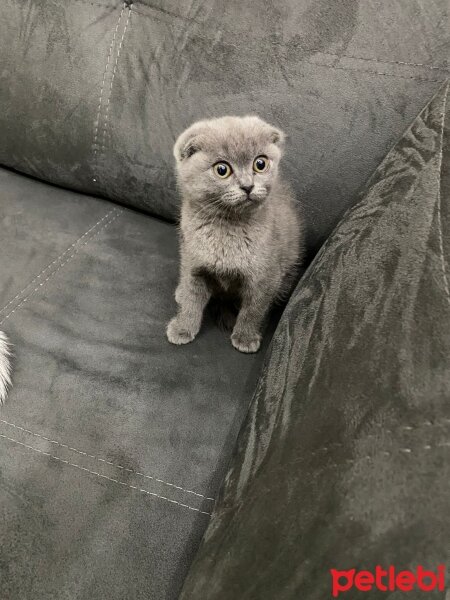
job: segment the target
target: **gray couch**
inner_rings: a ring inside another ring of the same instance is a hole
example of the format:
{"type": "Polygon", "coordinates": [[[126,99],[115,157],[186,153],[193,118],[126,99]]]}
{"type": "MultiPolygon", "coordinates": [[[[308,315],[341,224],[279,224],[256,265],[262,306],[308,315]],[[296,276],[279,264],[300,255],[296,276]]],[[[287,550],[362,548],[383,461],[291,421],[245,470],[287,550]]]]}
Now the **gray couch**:
{"type": "Polygon", "coordinates": [[[356,567],[366,561],[406,564],[448,560],[448,485],[449,310],[447,269],[449,212],[447,79],[450,38],[447,0],[226,2],[214,1],[4,0],[0,30],[0,325],[14,342],[14,387],[0,413],[0,598],[10,600],[177,599],[214,509],[214,515],[183,591],[183,598],[316,599],[329,594],[328,569],[356,567]],[[177,135],[196,118],[232,113],[256,113],[289,133],[283,170],[303,201],[307,230],[308,264],[321,249],[291,299],[267,351],[278,316],[273,314],[262,351],[250,357],[237,353],[208,316],[198,340],[184,348],[168,345],[164,326],[175,310],[173,295],[177,278],[177,196],[170,150],[177,135]],[[416,448],[439,448],[425,459],[404,463],[412,441],[398,437],[417,430],[416,448]],[[372,470],[357,461],[384,452],[396,457],[390,465],[382,461],[372,470]],[[434,95],[432,102],[402,139],[403,132],[434,95]],[[363,186],[395,142],[397,148],[363,186]],[[432,526],[418,506],[433,510],[432,526]],[[380,486],[380,468],[393,485],[380,486]],[[416,264],[432,266],[415,272],[416,264]]]}

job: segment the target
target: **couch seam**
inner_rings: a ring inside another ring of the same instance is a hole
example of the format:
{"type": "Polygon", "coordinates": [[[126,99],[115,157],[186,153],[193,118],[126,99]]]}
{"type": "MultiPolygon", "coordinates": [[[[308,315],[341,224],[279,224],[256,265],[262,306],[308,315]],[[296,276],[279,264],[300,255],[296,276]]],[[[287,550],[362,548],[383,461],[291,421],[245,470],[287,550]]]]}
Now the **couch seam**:
{"type": "Polygon", "coordinates": [[[88,457],[100,462],[107,464],[116,468],[163,484],[210,501],[214,501],[214,498],[209,497],[186,488],[182,487],[150,475],[145,474],[112,462],[98,456],[93,455],[86,452],[70,446],[66,444],[49,438],[41,434],[37,433],[11,422],[1,419],[0,422],[19,430],[40,438],[50,443],[67,449],[78,454],[88,457]]]}
{"type": "MultiPolygon", "coordinates": [[[[441,268],[443,280],[447,301],[450,307],[450,291],[445,260],[444,251],[441,210],[442,199],[441,190],[441,182],[439,178],[438,186],[437,203],[438,227],[441,268]]],[[[445,126],[446,109],[447,97],[448,97],[450,84],[448,82],[443,106],[442,123],[440,141],[439,166],[439,173],[441,172],[443,163],[443,150],[445,126]]]]}
{"type": "MultiPolygon", "coordinates": [[[[94,130],[94,137],[92,145],[94,156],[94,175],[97,166],[97,162],[98,146],[97,144],[103,98],[104,88],[106,80],[107,73],[115,44],[116,37],[119,25],[124,11],[126,6],[125,2],[124,2],[114,31],[107,58],[106,64],[104,70],[100,93],[94,130]]],[[[93,181],[96,182],[96,177],[94,176],[93,181]]]]}
{"type": "Polygon", "coordinates": [[[97,116],[95,123],[94,138],[92,145],[94,153],[94,171],[93,182],[97,183],[98,179],[97,173],[99,164],[99,157],[103,156],[106,146],[106,136],[113,85],[122,48],[126,32],[129,24],[133,3],[125,0],[122,7],[113,35],[113,38],[109,50],[101,87],[97,116]],[[128,9],[128,14],[118,47],[114,64],[111,75],[111,79],[107,95],[102,128],[100,124],[102,113],[103,97],[108,69],[115,50],[117,33],[121,22],[123,14],[126,8],[128,9]],[[98,140],[101,136],[101,141],[98,140]]]}
{"type": "Polygon", "coordinates": [[[412,80],[420,82],[443,83],[445,82],[445,79],[433,79],[402,75],[391,73],[382,72],[363,69],[354,69],[346,67],[342,67],[335,65],[328,65],[310,61],[303,61],[304,63],[312,65],[317,67],[321,67],[336,70],[340,70],[348,72],[362,73],[377,76],[383,76],[400,79],[408,80],[412,80]]]}
{"type": "MultiPolygon", "coordinates": [[[[400,426],[394,431],[385,427],[382,428],[383,433],[386,433],[390,435],[396,435],[401,432],[416,432],[421,427],[432,427],[450,425],[450,418],[443,417],[435,421],[431,421],[429,420],[418,423],[413,426],[411,425],[404,425],[400,426]]],[[[346,447],[347,444],[340,442],[332,442],[324,446],[320,447],[315,450],[309,451],[308,456],[318,456],[318,455],[333,449],[346,447]]],[[[364,436],[365,439],[379,438],[379,433],[369,433],[364,436]]],[[[423,448],[428,450],[433,447],[429,445],[424,445],[423,448]]],[[[411,451],[407,447],[399,450],[406,452],[411,451]]],[[[391,453],[384,451],[381,452],[388,455],[391,453]]],[[[351,462],[355,461],[351,459],[347,459],[351,462]]],[[[442,445],[446,446],[449,444],[445,443],[442,445]]]]}
{"type": "Polygon", "coordinates": [[[48,265],[32,280],[13,298],[2,308],[0,310],[0,314],[6,310],[15,300],[19,299],[21,295],[47,271],[53,265],[60,260],[85,237],[102,222],[113,212],[118,209],[113,209],[107,213],[107,214],[88,230],[72,244],[61,254],[53,261],[48,265]]]}
{"type": "Polygon", "coordinates": [[[211,516],[210,512],[203,511],[199,509],[177,501],[147,490],[110,477],[77,464],[73,463],[44,451],[24,443],[0,433],[0,437],[28,449],[50,458],[59,462],[75,468],[82,471],[96,476],[117,484],[166,501],[199,513],[211,516]]]}
{"type": "MultiPolygon", "coordinates": [[[[100,232],[111,224],[123,211],[116,209],[114,209],[107,214],[115,213],[110,219],[105,222],[103,226],[98,229],[94,234],[93,229],[103,222],[104,218],[99,221],[94,227],[89,230],[92,234],[86,241],[75,249],[75,250],[64,262],[60,263],[56,269],[50,272],[46,279],[44,280],[17,304],[14,309],[9,312],[0,322],[0,326],[25,303],[32,296],[42,287],[48,282],[50,278],[54,275],[63,267],[85,246],[95,238],[100,232]]],[[[76,244],[85,236],[83,236],[74,244],[76,244]]],[[[49,267],[53,265],[55,261],[49,265],[49,267]]],[[[39,276],[34,279],[38,280],[39,276]]],[[[72,245],[68,250],[74,246],[72,245]]],[[[31,282],[27,287],[33,283],[31,282]]],[[[66,253],[63,253],[62,257],[66,253]]]]}
{"type": "MultiPolygon", "coordinates": [[[[374,459],[381,455],[387,457],[395,456],[396,454],[400,453],[408,455],[417,455],[419,451],[424,450],[429,451],[441,448],[450,448],[450,441],[445,441],[435,444],[425,444],[415,449],[407,447],[399,448],[393,451],[389,451],[380,449],[372,455],[366,455],[355,458],[343,458],[341,462],[325,463],[324,468],[332,467],[333,468],[338,468],[345,464],[355,464],[364,461],[368,461],[369,463],[373,463],[374,459]]],[[[289,462],[288,464],[296,464],[305,460],[305,455],[299,458],[289,462]]],[[[317,456],[318,451],[308,453],[306,456],[317,456]]],[[[333,445],[329,445],[329,447],[322,448],[321,450],[327,450],[333,445]]],[[[338,446],[343,446],[343,444],[335,444],[338,446]]]]}
{"type": "Polygon", "coordinates": [[[132,10],[133,3],[124,2],[124,9],[126,5],[128,8],[128,13],[127,18],[120,42],[118,48],[115,62],[112,74],[106,108],[102,136],[101,153],[103,154],[105,149],[106,133],[109,114],[111,95],[112,97],[112,90],[115,77],[117,69],[118,63],[123,43],[128,26],[132,10]]]}
{"type": "Polygon", "coordinates": [[[341,58],[345,58],[367,62],[371,62],[382,65],[385,64],[393,64],[403,66],[413,66],[423,68],[430,70],[445,71],[443,72],[450,73],[450,69],[446,67],[442,67],[434,65],[428,65],[424,63],[417,63],[405,61],[400,61],[384,60],[376,58],[366,57],[360,57],[352,55],[345,54],[341,55],[327,52],[320,50],[316,51],[325,55],[341,58]]]}

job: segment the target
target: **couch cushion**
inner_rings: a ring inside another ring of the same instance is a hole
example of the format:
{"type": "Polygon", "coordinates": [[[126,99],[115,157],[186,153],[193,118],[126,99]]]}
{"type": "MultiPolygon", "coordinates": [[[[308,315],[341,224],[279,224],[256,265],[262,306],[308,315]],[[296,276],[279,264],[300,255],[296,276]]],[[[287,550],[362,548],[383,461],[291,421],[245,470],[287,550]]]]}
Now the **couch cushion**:
{"type": "Polygon", "coordinates": [[[68,187],[99,194],[172,219],[178,214],[178,198],[174,183],[172,145],[177,135],[194,120],[217,115],[256,113],[287,131],[288,137],[284,170],[304,202],[309,247],[315,248],[325,239],[344,210],[355,201],[359,189],[387,151],[448,74],[448,0],[394,0],[379,2],[314,0],[238,1],[147,0],[143,1],[92,0],[3,0],[4,19],[0,20],[0,137],[0,163],[68,187]]]}
{"type": "Polygon", "coordinates": [[[0,597],[10,600],[79,598],[84,600],[174,598],[212,511],[214,499],[250,397],[262,355],[246,356],[234,351],[226,336],[208,321],[196,341],[187,347],[174,347],[165,340],[165,325],[176,309],[173,297],[178,271],[175,227],[105,201],[68,192],[1,169],[0,173],[1,233],[0,290],[0,328],[6,331],[14,344],[14,387],[0,413],[0,504],[1,520],[0,597]]]}
{"type": "MultiPolygon", "coordinates": [[[[450,560],[449,500],[450,496],[450,269],[450,103],[445,85],[371,177],[363,200],[347,214],[320,252],[293,295],[273,339],[271,352],[244,428],[222,494],[181,598],[217,600],[321,600],[332,597],[330,569],[374,571],[376,566],[415,570],[418,565],[435,571],[450,560]]],[[[403,598],[402,592],[371,590],[368,598],[403,598]]],[[[356,587],[338,597],[357,599],[356,587]]],[[[412,599],[424,595],[416,587],[412,599]]]]}

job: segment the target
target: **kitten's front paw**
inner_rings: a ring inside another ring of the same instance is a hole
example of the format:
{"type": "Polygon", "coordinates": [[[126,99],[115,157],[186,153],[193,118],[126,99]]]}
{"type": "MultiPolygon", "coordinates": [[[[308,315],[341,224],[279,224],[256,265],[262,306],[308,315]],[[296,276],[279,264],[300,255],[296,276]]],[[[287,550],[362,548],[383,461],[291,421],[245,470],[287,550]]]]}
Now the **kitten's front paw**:
{"type": "Polygon", "coordinates": [[[260,347],[261,341],[261,335],[257,333],[246,333],[234,332],[231,337],[231,342],[234,347],[241,352],[246,353],[253,353],[257,352],[260,347]]]}
{"type": "Polygon", "coordinates": [[[191,331],[190,328],[177,317],[174,317],[169,323],[167,327],[167,337],[169,342],[173,344],[180,345],[186,344],[193,341],[196,335],[196,332],[191,331]]]}

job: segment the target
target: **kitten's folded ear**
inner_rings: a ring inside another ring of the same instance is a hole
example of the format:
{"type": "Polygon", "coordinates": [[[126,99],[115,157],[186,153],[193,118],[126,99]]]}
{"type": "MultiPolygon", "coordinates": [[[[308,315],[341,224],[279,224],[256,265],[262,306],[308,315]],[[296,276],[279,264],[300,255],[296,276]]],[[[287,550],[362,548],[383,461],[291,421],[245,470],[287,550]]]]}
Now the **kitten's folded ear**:
{"type": "Polygon", "coordinates": [[[271,142],[281,147],[283,146],[286,138],[286,136],[283,131],[280,130],[274,127],[271,127],[270,138],[271,142]]]}
{"type": "Polygon", "coordinates": [[[182,161],[190,157],[201,149],[202,134],[204,131],[204,125],[202,122],[194,123],[194,124],[187,129],[179,136],[174,145],[173,152],[177,161],[182,161]]]}

